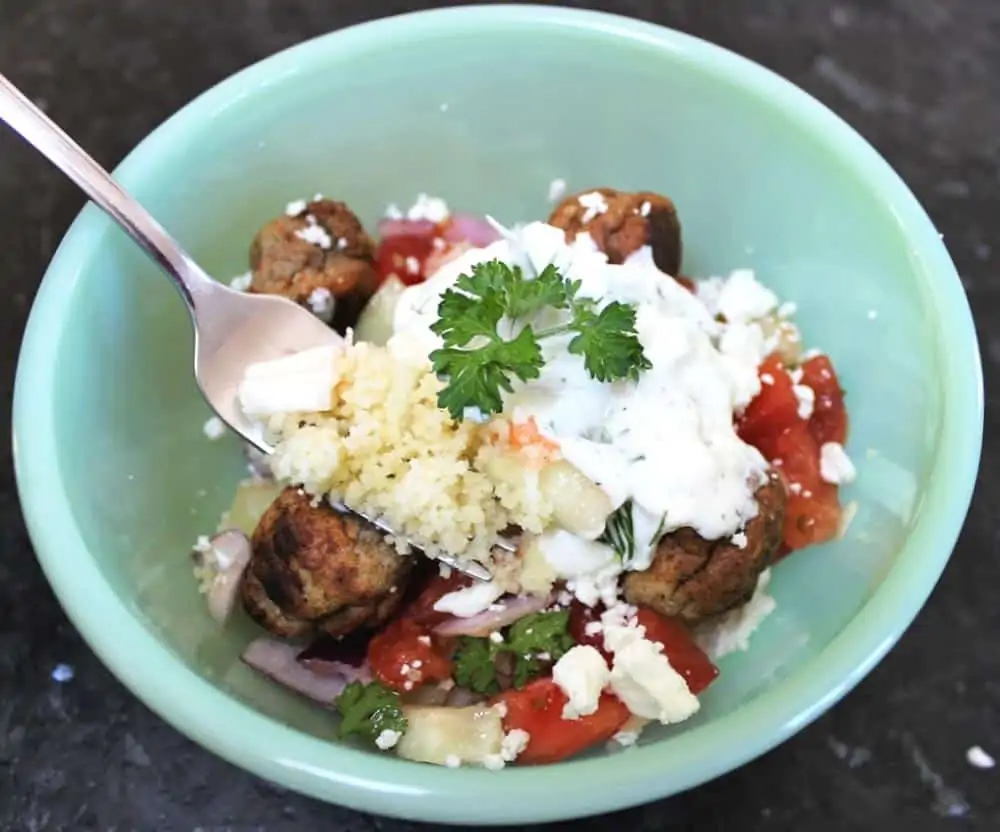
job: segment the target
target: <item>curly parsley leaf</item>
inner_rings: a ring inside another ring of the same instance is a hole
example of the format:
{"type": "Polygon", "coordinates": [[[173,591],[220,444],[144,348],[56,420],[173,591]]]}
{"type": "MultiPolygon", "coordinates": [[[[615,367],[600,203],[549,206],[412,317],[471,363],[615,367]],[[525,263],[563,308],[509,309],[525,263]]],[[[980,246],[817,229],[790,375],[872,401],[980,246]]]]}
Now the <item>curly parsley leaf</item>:
{"type": "Polygon", "coordinates": [[[640,372],[650,367],[635,331],[635,308],[615,301],[598,313],[594,311],[594,300],[576,297],[581,283],[567,280],[550,264],[533,279],[526,279],[519,267],[511,267],[497,260],[474,265],[471,274],[464,274],[442,296],[438,309],[438,318],[430,329],[441,337],[444,345],[430,356],[436,374],[447,382],[439,393],[437,403],[459,421],[468,408],[478,408],[485,416],[503,411],[503,392],[513,392],[513,378],[528,381],[537,378],[544,363],[539,341],[565,332],[577,333],[568,346],[570,353],[581,355],[591,376],[598,380],[637,379],[640,372]],[[514,337],[502,337],[497,329],[504,319],[514,326],[545,309],[570,310],[571,322],[537,332],[528,324],[514,337]]]}
{"type": "Polygon", "coordinates": [[[334,703],[342,718],[339,730],[339,737],[344,738],[355,736],[373,744],[383,731],[390,730],[405,733],[407,726],[407,721],[402,709],[399,696],[396,692],[377,682],[366,684],[359,682],[352,682],[346,686],[334,703]]]}
{"type": "Polygon", "coordinates": [[[517,688],[522,688],[530,680],[541,673],[547,663],[558,661],[575,643],[568,631],[569,619],[569,610],[560,610],[549,612],[540,612],[524,617],[510,627],[506,644],[501,648],[515,654],[516,660],[514,683],[517,688]]]}
{"type": "Polygon", "coordinates": [[[462,637],[453,658],[453,677],[456,684],[481,694],[491,694],[499,691],[495,664],[496,650],[488,638],[462,637]]]}
{"type": "Polygon", "coordinates": [[[448,384],[438,393],[438,405],[447,410],[456,421],[461,419],[467,407],[477,407],[485,414],[500,413],[503,409],[502,391],[512,392],[512,376],[527,381],[538,378],[543,362],[540,348],[530,328],[526,328],[512,341],[495,340],[478,349],[464,349],[451,345],[434,351],[429,355],[437,374],[448,378],[448,384]]]}
{"type": "Polygon", "coordinates": [[[587,307],[577,307],[570,329],[578,333],[567,346],[570,353],[583,356],[586,369],[593,378],[605,382],[626,379],[636,382],[641,372],[651,368],[652,364],[646,357],[636,332],[636,311],[634,307],[616,301],[609,304],[598,313],[587,307]]]}

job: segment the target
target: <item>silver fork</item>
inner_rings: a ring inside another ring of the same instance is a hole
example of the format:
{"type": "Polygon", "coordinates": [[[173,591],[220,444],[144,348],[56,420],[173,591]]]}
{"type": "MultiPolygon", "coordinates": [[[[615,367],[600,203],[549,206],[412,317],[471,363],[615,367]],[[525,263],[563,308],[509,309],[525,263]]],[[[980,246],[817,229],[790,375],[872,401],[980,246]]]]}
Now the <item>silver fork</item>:
{"type": "MultiPolygon", "coordinates": [[[[126,193],[108,173],[2,75],[0,75],[0,118],[73,181],[100,208],[116,221],[168,275],[189,310],[194,330],[194,373],[201,393],[218,416],[241,437],[265,453],[273,451],[252,422],[246,418],[238,404],[237,391],[247,366],[311,348],[342,342],[340,336],[311,313],[283,297],[238,292],[213,280],[136,200],[126,193]]],[[[450,557],[438,557],[442,562],[471,577],[489,581],[491,574],[479,564],[462,562],[450,557]]],[[[384,531],[394,533],[385,522],[337,504],[338,510],[355,514],[384,531]]],[[[510,541],[500,540],[497,545],[510,552],[514,547],[510,541]]]]}

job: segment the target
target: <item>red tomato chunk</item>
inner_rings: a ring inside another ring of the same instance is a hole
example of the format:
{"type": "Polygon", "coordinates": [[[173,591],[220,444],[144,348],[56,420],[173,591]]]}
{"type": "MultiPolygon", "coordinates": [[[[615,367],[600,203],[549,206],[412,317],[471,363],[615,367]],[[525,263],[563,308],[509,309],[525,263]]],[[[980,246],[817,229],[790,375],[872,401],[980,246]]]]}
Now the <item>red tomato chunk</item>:
{"type": "MultiPolygon", "coordinates": [[[[709,686],[719,675],[718,669],[696,643],[687,628],[682,622],[668,618],[648,609],[640,608],[637,614],[637,623],[645,628],[647,640],[663,645],[665,654],[673,668],[684,677],[692,693],[697,695],[709,686]]],[[[575,601],[571,608],[569,631],[577,643],[590,645],[598,649],[609,663],[612,657],[603,647],[603,635],[599,632],[587,634],[587,624],[600,620],[602,607],[589,608],[575,601]]]]}
{"type": "Polygon", "coordinates": [[[616,697],[608,692],[601,695],[597,712],[572,720],[562,719],[562,711],[568,700],[566,696],[551,678],[545,677],[534,681],[521,690],[512,689],[498,696],[495,700],[505,703],[504,729],[508,731],[518,729],[526,731],[530,736],[529,742],[518,758],[518,764],[546,764],[564,760],[598,744],[608,741],[625,725],[631,715],[627,707],[616,697]]]}
{"type": "Polygon", "coordinates": [[[451,660],[438,652],[432,636],[426,629],[411,619],[401,618],[392,622],[382,631],[374,636],[369,645],[367,658],[373,674],[379,681],[396,691],[408,691],[427,683],[444,680],[451,676],[452,666],[451,660]]]}

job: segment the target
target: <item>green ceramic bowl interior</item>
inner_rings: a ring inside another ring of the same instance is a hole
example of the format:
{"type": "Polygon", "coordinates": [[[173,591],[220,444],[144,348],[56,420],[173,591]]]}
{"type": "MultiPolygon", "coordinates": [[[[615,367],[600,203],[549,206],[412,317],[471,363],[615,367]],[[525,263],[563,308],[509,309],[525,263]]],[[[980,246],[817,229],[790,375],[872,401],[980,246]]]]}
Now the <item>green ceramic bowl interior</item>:
{"type": "Polygon", "coordinates": [[[710,275],[745,266],[797,305],[806,340],[832,355],[848,393],[852,425],[849,447],[861,476],[843,495],[859,507],[845,540],[796,555],[775,570],[773,586],[780,607],[754,638],[751,651],[728,658],[698,717],[676,730],[649,730],[638,748],[612,757],[601,751],[561,766],[496,773],[422,766],[341,745],[330,717],[241,667],[238,653],[255,631],[245,620],[220,631],[196,595],[188,554],[197,535],[212,530],[244,469],[237,441],[207,442],[201,428],[209,413],[192,380],[191,332],[181,301],[152,264],[97,210],[88,206],[65,238],[41,286],[25,339],[14,400],[17,471],[25,512],[42,566],[75,624],[114,672],[165,719],[223,757],[272,780],[327,800],[379,813],[446,822],[511,823],[564,818],[609,810],[671,794],[728,771],[784,739],[835,702],[875,664],[917,613],[947,561],[967,508],[979,458],[982,418],[980,363],[967,301],[938,234],[900,180],[867,144],[817,102],[760,67],[690,37],[612,16],[535,7],[488,7],[423,13],[341,31],[277,55],[213,88],[158,129],[122,165],[117,176],[209,271],[224,279],[246,270],[248,245],[256,228],[293,199],[319,192],[346,200],[372,225],[388,202],[408,203],[421,191],[443,196],[456,209],[492,213],[504,222],[545,217],[549,181],[564,177],[573,189],[599,185],[662,191],[675,199],[684,225],[687,274],[710,275]]]}

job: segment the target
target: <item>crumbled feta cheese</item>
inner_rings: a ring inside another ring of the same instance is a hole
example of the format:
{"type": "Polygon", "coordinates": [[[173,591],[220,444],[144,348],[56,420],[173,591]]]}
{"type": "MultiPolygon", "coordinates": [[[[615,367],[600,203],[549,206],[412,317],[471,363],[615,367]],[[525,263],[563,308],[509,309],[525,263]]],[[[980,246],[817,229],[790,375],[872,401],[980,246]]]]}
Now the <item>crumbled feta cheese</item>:
{"type": "Polygon", "coordinates": [[[982,769],[992,769],[995,765],[995,759],[979,746],[973,746],[968,749],[966,753],[966,758],[970,765],[982,769]]]}
{"type": "Polygon", "coordinates": [[[402,732],[390,729],[385,729],[375,738],[375,743],[378,748],[383,751],[388,750],[396,746],[402,736],[402,732]]]}
{"type": "Polygon", "coordinates": [[[51,674],[51,678],[58,683],[66,683],[72,681],[75,675],[74,669],[68,664],[61,663],[56,665],[51,674]]]}
{"type": "Polygon", "coordinates": [[[340,346],[332,345],[308,350],[274,360],[252,364],[246,370],[238,391],[238,399],[245,414],[251,417],[260,417],[284,413],[318,412],[330,409],[336,377],[336,362],[340,352],[340,346]]]}
{"type": "Polygon", "coordinates": [[[610,679],[610,671],[601,653],[594,646],[584,645],[577,645],[564,654],[555,664],[552,671],[553,680],[565,694],[568,700],[562,711],[562,719],[571,720],[592,714],[597,711],[601,694],[610,679]]]}
{"type": "Polygon", "coordinates": [[[652,207],[650,201],[644,201],[641,205],[639,210],[639,214],[643,217],[647,217],[650,215],[652,207]]]}
{"type": "Polygon", "coordinates": [[[651,642],[643,637],[631,641],[615,652],[610,678],[611,689],[634,715],[672,725],[684,721],[697,712],[700,706],[699,700],[690,691],[685,680],[671,665],[660,644],[651,642]]]}
{"type": "Polygon", "coordinates": [[[285,214],[290,217],[297,217],[306,211],[308,205],[305,199],[300,199],[289,202],[285,207],[285,214]]]}
{"type": "Polygon", "coordinates": [[[341,237],[337,239],[336,248],[341,251],[347,249],[349,245],[349,240],[345,237],[341,237]]]}
{"type": "Polygon", "coordinates": [[[721,287],[717,302],[718,311],[723,315],[728,323],[744,323],[764,318],[778,306],[778,298],[771,290],[758,283],[751,269],[734,270],[721,287]]]}
{"type": "Polygon", "coordinates": [[[394,220],[403,219],[404,217],[403,213],[396,203],[390,203],[385,210],[384,217],[387,219],[394,220]]]}
{"type": "Polygon", "coordinates": [[[802,419],[807,420],[813,415],[815,404],[815,391],[807,385],[795,384],[792,388],[798,402],[798,416],[802,419]]]}
{"type": "Polygon", "coordinates": [[[636,744],[640,736],[639,732],[622,730],[613,735],[612,740],[620,746],[625,747],[630,747],[636,744]]]}
{"type": "Polygon", "coordinates": [[[583,194],[578,197],[578,203],[583,207],[587,209],[581,219],[584,224],[591,221],[608,210],[608,205],[604,196],[599,191],[595,191],[583,194]]]}
{"type": "Polygon", "coordinates": [[[235,277],[230,280],[229,286],[236,291],[245,292],[249,289],[252,284],[253,275],[249,271],[241,275],[235,277]]]}
{"type": "Polygon", "coordinates": [[[461,758],[457,755],[452,754],[446,756],[445,761],[445,766],[449,768],[457,768],[461,766],[462,762],[461,758]]]}
{"type": "Polygon", "coordinates": [[[329,322],[332,318],[334,307],[334,298],[330,290],[324,287],[317,287],[309,295],[307,301],[312,312],[320,319],[329,322]]]}
{"type": "Polygon", "coordinates": [[[194,546],[194,551],[202,553],[208,553],[212,548],[211,539],[206,535],[199,535],[194,546]]]}
{"type": "Polygon", "coordinates": [[[776,609],[776,601],[768,592],[772,572],[768,569],[759,576],[754,594],[749,602],[716,618],[700,624],[695,630],[694,634],[697,642],[711,660],[716,661],[733,652],[745,652],[749,647],[750,636],[755,632],[763,621],[776,609]]]}
{"type": "Polygon", "coordinates": [[[490,641],[495,644],[500,644],[504,643],[504,638],[502,634],[498,631],[494,631],[490,633],[489,638],[490,641]]]}
{"type": "Polygon", "coordinates": [[[426,646],[431,645],[432,641],[429,635],[419,635],[417,641],[426,646]]]}
{"type": "Polygon", "coordinates": [[[770,373],[765,373],[760,376],[761,383],[767,385],[773,385],[775,381],[774,377],[770,373]]]}
{"type": "Polygon", "coordinates": [[[501,742],[501,755],[504,760],[508,762],[514,761],[524,750],[530,741],[530,734],[522,729],[513,729],[505,734],[501,742]]]}
{"type": "Polygon", "coordinates": [[[462,618],[471,617],[487,610],[499,598],[504,594],[504,590],[497,582],[479,582],[467,587],[445,594],[434,605],[434,611],[447,613],[462,618]]]}
{"type": "Polygon", "coordinates": [[[738,532],[732,536],[731,541],[734,545],[741,549],[746,548],[749,541],[745,532],[738,532]]]}
{"type": "Polygon", "coordinates": [[[209,440],[214,441],[222,438],[227,432],[225,423],[217,416],[211,416],[203,425],[203,433],[209,440]]]}
{"type": "Polygon", "coordinates": [[[405,265],[407,273],[411,275],[419,275],[421,272],[421,266],[420,261],[416,256],[410,255],[405,259],[405,265]]]}
{"type": "Polygon", "coordinates": [[[315,222],[315,218],[310,215],[306,218],[309,223],[306,227],[295,232],[295,236],[306,242],[324,249],[330,249],[333,244],[332,239],[324,227],[315,222]]]}
{"type": "Polygon", "coordinates": [[[448,204],[442,199],[421,193],[407,212],[407,219],[414,221],[421,220],[426,220],[436,223],[444,222],[450,215],[448,204]]]}
{"type": "Polygon", "coordinates": [[[500,717],[502,720],[506,716],[508,712],[508,708],[505,702],[501,701],[498,701],[493,704],[492,708],[500,717]]]}
{"type": "Polygon", "coordinates": [[[603,624],[599,621],[591,621],[586,623],[584,630],[586,636],[591,637],[601,634],[603,630],[603,624]]]}
{"type": "Polygon", "coordinates": [[[840,443],[829,442],[822,445],[820,451],[820,475],[825,482],[838,485],[851,483],[856,477],[856,469],[843,447],[840,443]]]}
{"type": "Polygon", "coordinates": [[[482,764],[484,768],[495,771],[505,768],[506,763],[501,754],[486,754],[482,759],[482,764]]]}
{"type": "Polygon", "coordinates": [[[549,185],[548,194],[548,200],[551,202],[555,202],[563,198],[567,189],[567,182],[563,179],[559,178],[551,181],[549,185]]]}

